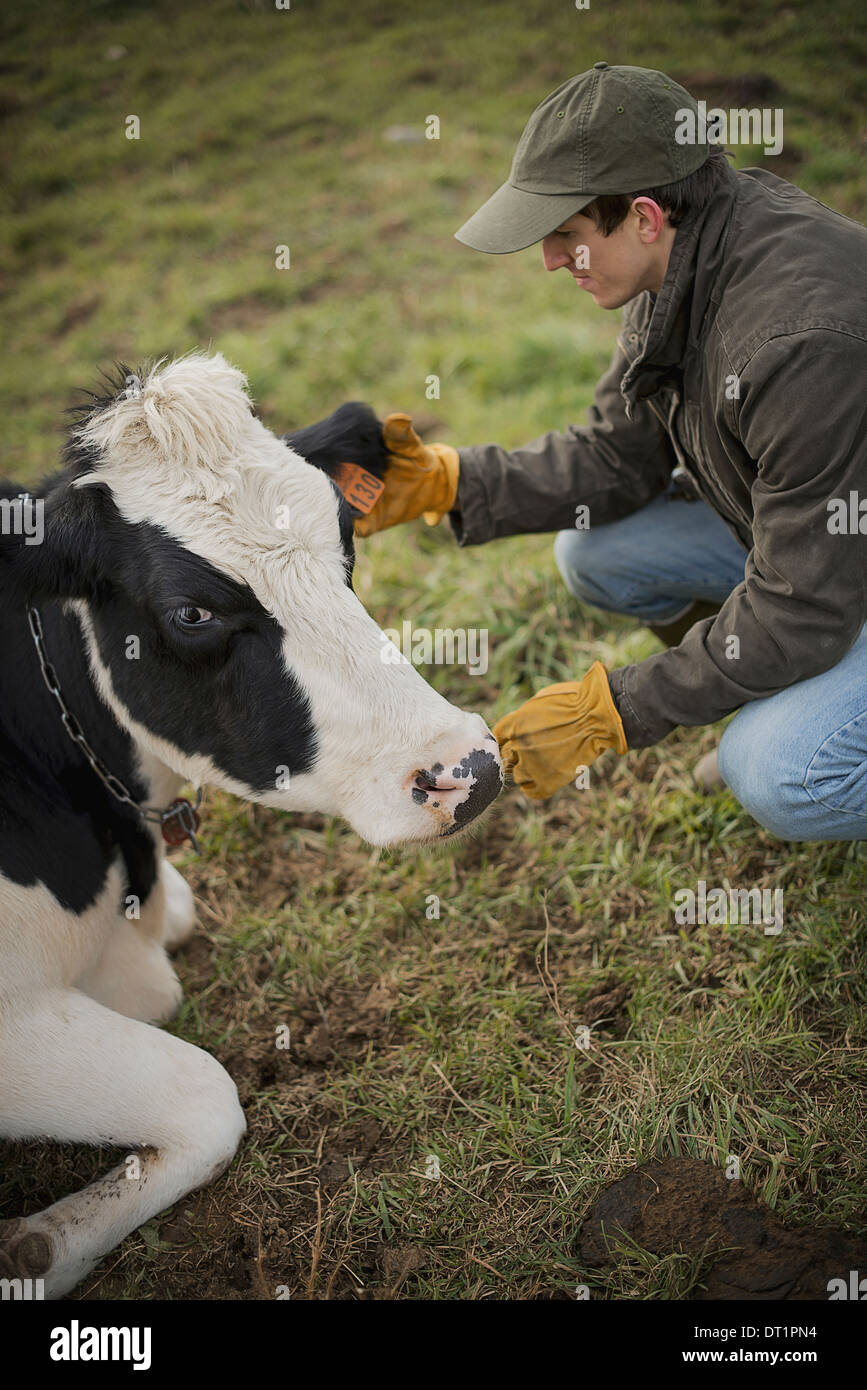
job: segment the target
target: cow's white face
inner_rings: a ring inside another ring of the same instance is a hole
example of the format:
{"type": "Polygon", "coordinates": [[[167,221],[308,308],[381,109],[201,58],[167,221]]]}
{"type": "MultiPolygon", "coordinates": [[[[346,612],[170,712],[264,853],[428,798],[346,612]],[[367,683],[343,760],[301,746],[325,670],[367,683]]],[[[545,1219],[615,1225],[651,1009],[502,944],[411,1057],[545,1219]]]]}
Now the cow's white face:
{"type": "Polygon", "coordinates": [[[91,456],[75,487],[92,498],[110,532],[108,572],[91,597],[77,604],[103,697],[148,752],[195,784],[214,784],[273,807],[341,815],[364,838],[376,845],[441,838],[463,827],[494,799],[503,781],[496,742],[480,716],[462,712],[432,690],[410,664],[383,661],[384,635],[351,590],[352,518],[334,483],[267,430],[252,414],[244,377],[221,358],[195,355],[155,370],[118,399],[94,413],[79,432],[80,457],[91,456]]]}

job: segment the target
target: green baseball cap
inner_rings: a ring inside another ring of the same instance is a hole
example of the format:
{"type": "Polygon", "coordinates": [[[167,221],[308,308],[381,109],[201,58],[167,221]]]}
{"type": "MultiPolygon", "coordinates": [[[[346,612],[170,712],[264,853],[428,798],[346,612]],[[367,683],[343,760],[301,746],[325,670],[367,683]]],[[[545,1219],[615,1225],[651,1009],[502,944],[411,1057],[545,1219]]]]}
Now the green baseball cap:
{"type": "Polygon", "coordinates": [[[476,250],[496,254],[515,252],[538,242],[602,194],[621,194],[677,181],[700,168],[715,147],[705,142],[679,144],[674,136],[686,110],[698,118],[697,102],[684,88],[660,71],[630,66],[611,66],[600,60],[590,70],[568,80],[546,97],[533,113],[516,148],[509,178],[455,234],[458,240],[476,250]]]}

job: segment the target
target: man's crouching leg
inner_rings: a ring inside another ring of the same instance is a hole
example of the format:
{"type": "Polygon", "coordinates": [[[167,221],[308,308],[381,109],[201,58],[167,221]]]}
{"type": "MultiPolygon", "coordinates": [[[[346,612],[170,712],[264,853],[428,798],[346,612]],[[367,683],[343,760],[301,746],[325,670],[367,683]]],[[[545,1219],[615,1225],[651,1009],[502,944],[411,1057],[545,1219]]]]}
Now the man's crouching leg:
{"type": "Polygon", "coordinates": [[[666,493],[637,511],[615,521],[558,533],[554,547],[554,559],[569,591],[584,603],[632,617],[649,625],[666,645],[676,645],[694,622],[713,613],[743,579],[746,553],[723,522],[703,501],[688,502],[666,493]]]}
{"type": "Polygon", "coordinates": [[[726,728],[719,746],[719,768],[723,778],[739,802],[763,827],[781,839],[797,841],[867,840],[867,625],[851,649],[834,668],[765,699],[744,706],[726,728]]]}

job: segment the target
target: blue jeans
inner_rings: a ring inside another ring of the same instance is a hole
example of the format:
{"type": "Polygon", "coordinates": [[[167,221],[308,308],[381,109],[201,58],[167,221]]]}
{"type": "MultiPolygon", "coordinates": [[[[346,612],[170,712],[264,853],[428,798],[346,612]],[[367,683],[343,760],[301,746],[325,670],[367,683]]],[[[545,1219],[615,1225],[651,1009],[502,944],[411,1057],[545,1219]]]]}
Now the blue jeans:
{"type": "MultiPolygon", "coordinates": [[[[782,839],[804,841],[867,839],[867,623],[849,651],[832,669],[742,707],[724,730],[718,752],[721,776],[738,800],[761,825],[782,839]]],[[[674,621],[697,599],[722,603],[743,579],[746,551],[707,503],[671,497],[666,493],[627,518],[585,531],[562,531],[555,540],[555,560],[570,592],[588,604],[656,624],[674,621]]]]}

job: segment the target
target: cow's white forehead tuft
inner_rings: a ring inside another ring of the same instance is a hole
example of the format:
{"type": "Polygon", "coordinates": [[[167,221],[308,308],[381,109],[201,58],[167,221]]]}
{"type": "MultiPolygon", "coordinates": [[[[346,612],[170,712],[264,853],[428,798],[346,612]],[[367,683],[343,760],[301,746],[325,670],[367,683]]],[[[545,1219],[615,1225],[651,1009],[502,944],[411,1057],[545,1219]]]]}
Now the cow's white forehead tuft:
{"type": "Polygon", "coordinates": [[[322,591],[345,589],[344,557],[339,534],[337,497],[326,475],[306,462],[253,415],[245,377],[220,356],[197,353],[153,369],[141,383],[95,414],[75,433],[78,440],[98,452],[94,465],[75,485],[106,484],[122,517],[134,524],[144,522],[159,526],[184,545],[253,590],[269,612],[283,616],[290,605],[300,618],[309,604],[311,612],[321,607],[322,591]]]}
{"type": "Polygon", "coordinates": [[[193,353],[165,364],[157,364],[136,388],[124,390],[112,403],[96,412],[73,433],[76,441],[99,452],[99,460],[91,472],[75,481],[77,487],[148,467],[171,480],[179,495],[216,499],[231,487],[239,462],[248,451],[251,433],[255,424],[246,379],[241,371],[229,364],[221,354],[193,353]]]}

